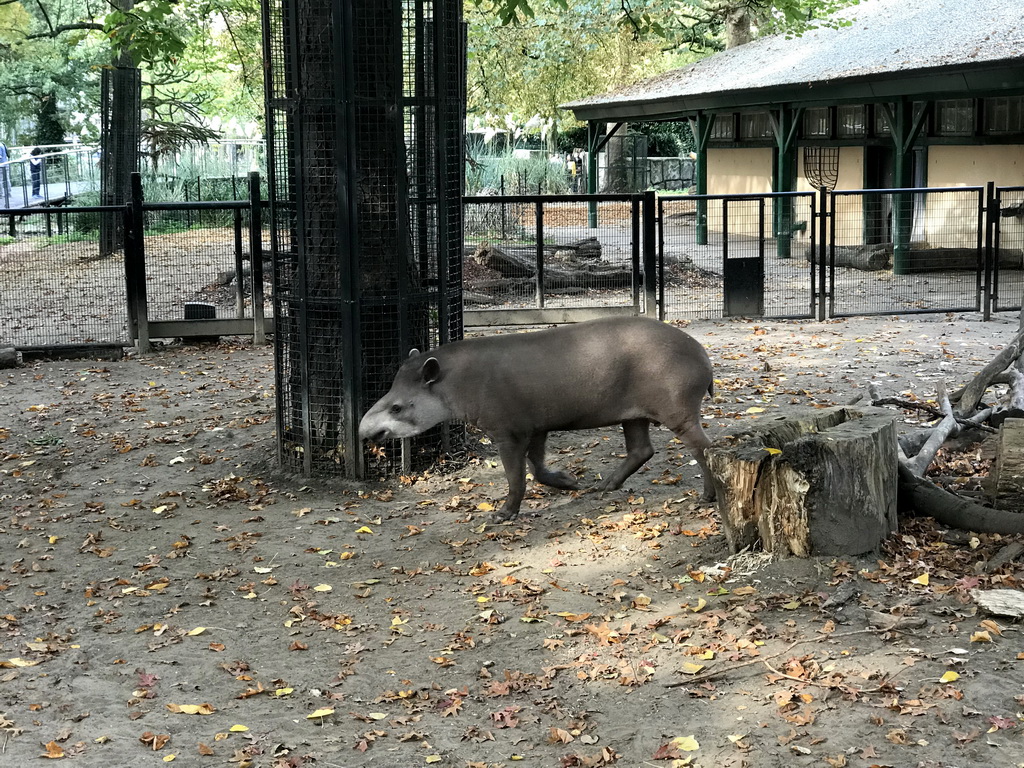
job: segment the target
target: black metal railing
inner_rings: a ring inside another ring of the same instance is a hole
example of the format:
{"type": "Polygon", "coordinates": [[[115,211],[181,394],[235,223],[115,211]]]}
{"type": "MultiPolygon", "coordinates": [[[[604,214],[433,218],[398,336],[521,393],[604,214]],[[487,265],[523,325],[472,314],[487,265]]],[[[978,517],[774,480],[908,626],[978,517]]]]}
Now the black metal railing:
{"type": "Polygon", "coordinates": [[[146,203],[138,174],[133,179],[132,196],[127,205],[43,207],[0,209],[0,218],[18,219],[17,235],[0,235],[0,340],[26,351],[71,347],[136,345],[148,350],[152,339],[250,335],[261,343],[270,325],[264,284],[271,271],[263,269],[266,255],[259,176],[253,173],[249,180],[249,199],[241,201],[177,203],[146,203]],[[103,248],[99,231],[115,231],[116,249],[103,248]]]}
{"type": "MultiPolygon", "coordinates": [[[[568,322],[614,313],[645,314],[667,319],[728,317],[816,318],[933,312],[1019,312],[1024,296],[1024,187],[994,187],[980,187],[716,196],[597,195],[477,196],[465,198],[461,288],[464,310],[459,320],[471,326],[568,322]],[[897,228],[894,211],[909,217],[897,228]]],[[[0,340],[25,350],[88,345],[149,345],[151,339],[251,335],[259,342],[273,329],[273,311],[265,295],[271,272],[258,175],[252,174],[246,201],[146,203],[138,177],[127,206],[79,206],[0,209],[0,219],[18,217],[18,235],[0,234],[0,340]],[[104,228],[124,233],[124,246],[112,253],[102,253],[97,232],[104,228]]]]}

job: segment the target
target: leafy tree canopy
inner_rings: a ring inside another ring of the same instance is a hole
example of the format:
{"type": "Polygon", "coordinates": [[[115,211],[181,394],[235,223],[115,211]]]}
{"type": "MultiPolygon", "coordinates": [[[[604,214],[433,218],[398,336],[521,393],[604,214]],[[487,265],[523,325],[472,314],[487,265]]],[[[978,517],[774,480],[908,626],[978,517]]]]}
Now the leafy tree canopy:
{"type": "Polygon", "coordinates": [[[578,122],[558,105],[597,93],[607,92],[652,75],[687,64],[745,38],[735,36],[738,28],[744,35],[782,33],[797,35],[819,24],[838,25],[826,16],[860,0],[465,0],[469,30],[468,107],[471,127],[519,144],[531,136],[563,149],[559,136],[572,136],[578,122]]]}

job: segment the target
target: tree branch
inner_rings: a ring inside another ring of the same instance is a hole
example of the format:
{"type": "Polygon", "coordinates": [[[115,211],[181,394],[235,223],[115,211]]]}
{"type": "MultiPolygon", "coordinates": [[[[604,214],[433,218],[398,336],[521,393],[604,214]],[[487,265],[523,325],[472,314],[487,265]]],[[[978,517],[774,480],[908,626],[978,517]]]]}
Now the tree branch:
{"type": "Polygon", "coordinates": [[[66,32],[75,31],[98,31],[102,32],[104,28],[102,24],[85,22],[58,25],[55,27],[48,25],[50,31],[30,34],[24,36],[25,40],[42,39],[50,39],[55,38],[66,32]]]}

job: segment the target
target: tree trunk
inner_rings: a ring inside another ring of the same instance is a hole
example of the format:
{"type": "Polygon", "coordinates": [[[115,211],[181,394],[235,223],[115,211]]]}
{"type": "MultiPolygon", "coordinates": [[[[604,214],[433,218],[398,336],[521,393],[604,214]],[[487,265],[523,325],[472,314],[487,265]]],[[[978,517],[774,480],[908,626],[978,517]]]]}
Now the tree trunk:
{"type": "Polygon", "coordinates": [[[605,145],[605,174],[601,185],[600,192],[606,194],[629,192],[628,171],[626,160],[625,144],[626,124],[608,123],[607,128],[609,139],[605,145]],[[615,131],[618,124],[618,132],[615,131]]]}
{"type": "MultiPolygon", "coordinates": [[[[100,188],[100,204],[118,206],[126,204],[130,198],[131,175],[139,170],[139,157],[141,141],[141,75],[129,54],[121,54],[103,74],[103,98],[101,119],[100,188]]],[[[123,250],[125,237],[122,218],[103,214],[100,218],[100,256],[108,256],[123,250]]],[[[134,8],[134,0],[115,0],[111,6],[127,14],[134,8]]]]}
{"type": "MultiPolygon", "coordinates": [[[[531,276],[537,272],[537,246],[498,246],[486,243],[476,248],[472,255],[473,260],[488,269],[494,270],[507,277],[518,277],[531,276]]],[[[573,243],[561,245],[542,245],[545,258],[566,259],[573,261],[577,259],[599,260],[601,256],[601,247],[596,238],[591,237],[573,243]]]]}
{"type": "Polygon", "coordinates": [[[752,28],[752,21],[749,9],[746,3],[740,3],[726,9],[725,13],[726,33],[726,49],[734,48],[747,43],[753,39],[752,28]]]}
{"type": "Polygon", "coordinates": [[[799,556],[831,554],[854,555],[876,550],[883,539],[896,529],[897,469],[895,422],[892,415],[882,410],[839,407],[819,410],[794,409],[791,416],[760,420],[756,428],[718,441],[708,450],[708,464],[716,489],[721,520],[731,551],[737,552],[760,541],[764,551],[799,556]]]}

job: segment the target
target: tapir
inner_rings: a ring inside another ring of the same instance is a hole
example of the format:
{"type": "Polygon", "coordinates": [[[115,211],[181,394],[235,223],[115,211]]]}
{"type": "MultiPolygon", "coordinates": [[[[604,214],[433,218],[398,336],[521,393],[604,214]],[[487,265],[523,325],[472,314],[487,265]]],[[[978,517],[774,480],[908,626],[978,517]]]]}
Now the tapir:
{"type": "Polygon", "coordinates": [[[703,473],[703,500],[715,498],[704,452],[710,444],[701,425],[700,407],[705,394],[712,394],[712,366],[704,347],[686,332],[652,319],[633,317],[613,317],[529,332],[466,339],[441,346],[429,353],[413,350],[401,366],[388,393],[368,410],[360,422],[360,437],[374,441],[415,436],[445,420],[460,420],[481,429],[496,445],[508,484],[508,497],[493,518],[497,521],[516,519],[525,494],[527,462],[537,482],[559,489],[579,489],[575,476],[545,466],[545,441],[551,431],[589,429],[621,423],[625,437],[626,459],[594,487],[600,491],[617,489],[654,454],[648,431],[652,422],[667,426],[692,453],[703,473]]]}

